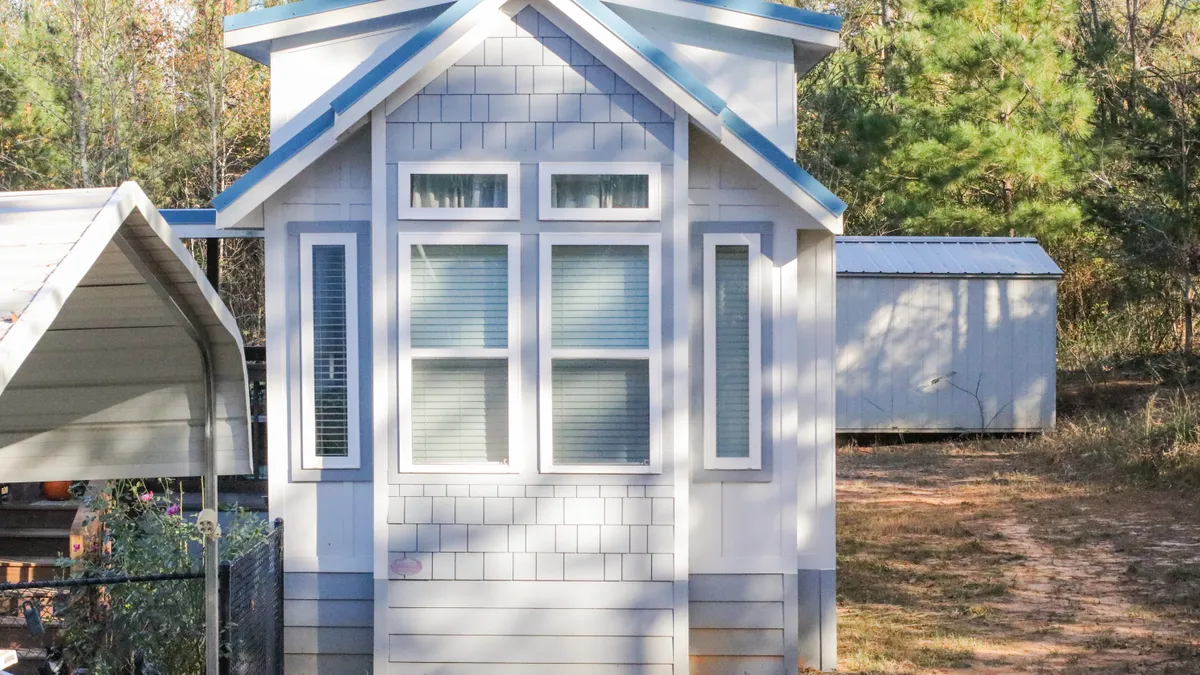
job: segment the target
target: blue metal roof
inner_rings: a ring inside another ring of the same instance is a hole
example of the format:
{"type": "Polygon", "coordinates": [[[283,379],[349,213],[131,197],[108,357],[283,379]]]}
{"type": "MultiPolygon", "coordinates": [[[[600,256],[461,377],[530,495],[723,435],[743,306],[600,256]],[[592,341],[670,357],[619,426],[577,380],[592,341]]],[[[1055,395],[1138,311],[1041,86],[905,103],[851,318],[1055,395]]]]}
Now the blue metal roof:
{"type": "Polygon", "coordinates": [[[694,3],[747,14],[830,31],[840,31],[843,24],[843,18],[836,15],[821,13],[763,0],[686,0],[694,3]]]}
{"type": "Polygon", "coordinates": [[[848,236],[837,238],[837,273],[842,274],[928,276],[1016,276],[1061,277],[1062,271],[1034,238],[901,236],[857,237],[848,236]]]}
{"type": "Polygon", "coordinates": [[[721,114],[721,118],[726,128],[748,145],[757,153],[792,180],[798,186],[825,208],[835,215],[840,217],[847,208],[846,204],[807,172],[773,143],[730,109],[726,108],[721,114]]]}
{"type": "Polygon", "coordinates": [[[342,113],[424,49],[484,0],[458,0],[449,7],[407,41],[364,74],[331,102],[331,109],[338,114],[342,113]]]}
{"type": "MultiPolygon", "coordinates": [[[[846,209],[846,204],[799,166],[785,153],[729,108],[724,100],[599,0],[573,0],[586,12],[605,26],[709,110],[720,117],[724,126],[830,212],[840,217],[846,209]]],[[[457,0],[425,27],[378,63],[331,101],[330,108],[278,148],[214,199],[211,204],[218,210],[222,210],[322,134],[333,127],[335,119],[413,58],[484,0],[457,0]]],[[[749,3],[755,0],[735,0],[749,3]]]]}
{"type": "MultiPolygon", "coordinates": [[[[841,17],[797,8],[763,0],[684,0],[694,3],[830,31],[840,31],[843,22],[841,17]]],[[[224,20],[224,31],[232,31],[369,3],[378,0],[300,0],[298,1],[228,16],[224,20]]]]}
{"type": "Polygon", "coordinates": [[[726,106],[726,102],[691,73],[682,67],[648,39],[605,5],[599,0],[576,0],[574,1],[590,15],[610,29],[624,42],[653,64],[673,81],[699,101],[714,114],[719,114],[726,106]]]}
{"type": "Polygon", "coordinates": [[[335,116],[334,111],[330,108],[298,132],[213,199],[211,204],[218,210],[222,210],[242,195],[286,161],[297,154],[323,133],[333,127],[335,116]]]}
{"type": "Polygon", "coordinates": [[[159,209],[159,213],[169,225],[215,225],[216,219],[216,209],[193,208],[195,209],[159,209]]]}

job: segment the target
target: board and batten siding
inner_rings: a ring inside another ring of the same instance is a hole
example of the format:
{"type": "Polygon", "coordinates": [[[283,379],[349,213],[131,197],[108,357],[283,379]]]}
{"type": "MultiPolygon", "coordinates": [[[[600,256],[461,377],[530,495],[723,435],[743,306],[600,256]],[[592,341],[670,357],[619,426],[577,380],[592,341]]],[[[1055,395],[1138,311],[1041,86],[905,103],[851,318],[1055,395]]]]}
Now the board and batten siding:
{"type": "Polygon", "coordinates": [[[837,423],[840,432],[1036,431],[1053,428],[1055,418],[1056,280],[1041,278],[924,276],[844,276],[838,279],[837,303],[838,365],[837,423]]]}
{"type": "MultiPolygon", "coordinates": [[[[268,344],[279,346],[268,350],[268,414],[271,419],[287,421],[268,426],[268,444],[278,450],[269,454],[271,516],[285,519],[285,662],[288,675],[359,675],[371,672],[373,629],[373,507],[370,405],[361,405],[360,471],[303,470],[301,463],[301,360],[299,352],[300,308],[299,237],[308,232],[354,232],[358,239],[361,276],[359,286],[359,318],[369,315],[370,134],[364,129],[313,164],[266,201],[262,210],[265,228],[268,344]]],[[[369,331],[362,329],[359,353],[363,402],[370,391],[369,331]]]]}

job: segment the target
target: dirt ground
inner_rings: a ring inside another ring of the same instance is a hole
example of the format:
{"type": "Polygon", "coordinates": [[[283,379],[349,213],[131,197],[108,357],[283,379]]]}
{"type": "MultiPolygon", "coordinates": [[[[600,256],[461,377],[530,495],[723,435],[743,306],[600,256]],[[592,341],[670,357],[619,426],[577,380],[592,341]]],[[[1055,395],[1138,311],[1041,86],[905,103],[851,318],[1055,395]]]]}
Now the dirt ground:
{"type": "Polygon", "coordinates": [[[839,451],[838,535],[839,557],[839,671],[853,673],[1049,673],[1056,674],[1140,673],[1155,674],[1200,673],[1200,501],[1189,495],[1071,483],[1035,469],[1002,440],[844,448],[839,451]]]}

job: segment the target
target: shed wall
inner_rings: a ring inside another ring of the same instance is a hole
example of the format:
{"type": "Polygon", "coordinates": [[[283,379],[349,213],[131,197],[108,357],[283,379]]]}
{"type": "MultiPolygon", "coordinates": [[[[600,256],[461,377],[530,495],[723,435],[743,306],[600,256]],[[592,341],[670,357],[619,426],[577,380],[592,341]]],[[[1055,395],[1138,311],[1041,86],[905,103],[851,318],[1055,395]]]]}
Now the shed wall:
{"type": "Polygon", "coordinates": [[[843,432],[1037,431],[1052,428],[1055,421],[1056,282],[1052,279],[1022,278],[907,277],[873,277],[843,276],[838,279],[837,300],[838,373],[837,428],[843,432]]]}

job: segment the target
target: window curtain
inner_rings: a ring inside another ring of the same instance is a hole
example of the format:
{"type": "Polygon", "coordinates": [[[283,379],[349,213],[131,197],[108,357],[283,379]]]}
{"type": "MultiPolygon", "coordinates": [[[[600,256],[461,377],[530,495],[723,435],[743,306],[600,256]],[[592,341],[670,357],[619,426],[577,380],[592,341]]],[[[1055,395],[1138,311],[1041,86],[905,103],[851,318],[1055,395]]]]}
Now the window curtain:
{"type": "Polygon", "coordinates": [[[348,366],[348,350],[346,252],[342,245],[316,245],[312,247],[313,359],[314,376],[313,387],[316,437],[316,455],[322,457],[346,457],[349,453],[348,366]]]}
{"type": "Polygon", "coordinates": [[[645,175],[598,175],[576,174],[556,174],[551,177],[551,203],[554,208],[649,208],[649,177],[645,175]]]}
{"type": "Polygon", "coordinates": [[[411,205],[416,208],[506,208],[508,204],[508,176],[504,174],[411,174],[411,205]]]}

